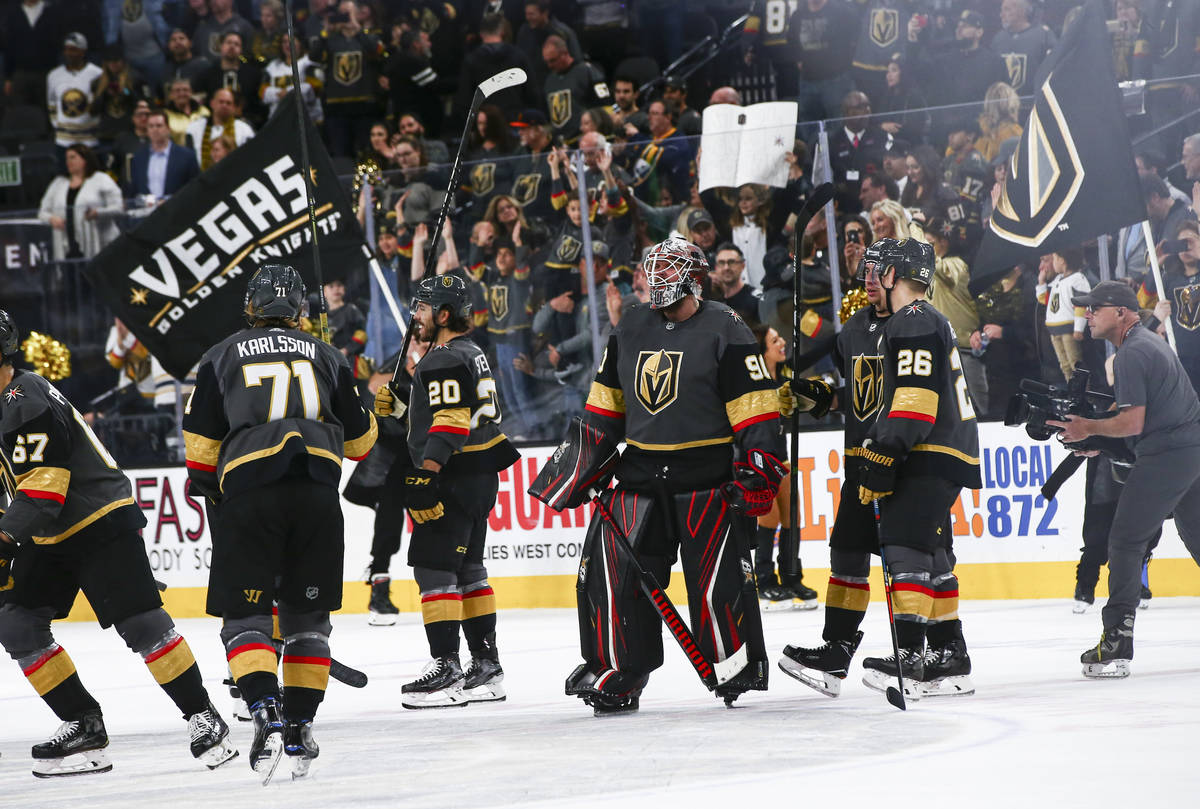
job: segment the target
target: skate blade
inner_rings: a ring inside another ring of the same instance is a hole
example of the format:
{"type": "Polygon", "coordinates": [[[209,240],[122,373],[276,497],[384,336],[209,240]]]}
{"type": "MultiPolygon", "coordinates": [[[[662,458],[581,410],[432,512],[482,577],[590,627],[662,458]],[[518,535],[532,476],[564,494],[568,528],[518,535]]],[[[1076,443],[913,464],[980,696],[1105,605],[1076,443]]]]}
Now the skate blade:
{"type": "Polygon", "coordinates": [[[1113,660],[1102,663],[1092,663],[1084,664],[1082,670],[1083,676],[1090,679],[1118,679],[1128,677],[1130,673],[1129,660],[1113,660]]]}
{"type": "Polygon", "coordinates": [[[507,697],[506,693],[502,686],[499,682],[481,685],[471,689],[464,689],[462,693],[466,699],[466,703],[481,703],[505,701],[507,697]]]}
{"type": "Polygon", "coordinates": [[[281,732],[271,733],[267,738],[264,749],[267,754],[256,763],[252,765],[252,769],[262,778],[261,782],[264,787],[270,783],[283,756],[284,748],[281,732]]]}
{"type": "MultiPolygon", "coordinates": [[[[894,689],[896,682],[895,673],[885,673],[873,670],[865,670],[862,681],[864,685],[876,691],[886,694],[889,687],[894,689]]],[[[910,678],[903,678],[903,695],[907,700],[916,701],[920,699],[922,690],[920,683],[910,678]]]]}
{"type": "Polygon", "coordinates": [[[32,773],[36,778],[51,778],[103,773],[111,771],[113,767],[104,749],[76,753],[57,759],[36,759],[32,773]]]}
{"type": "Polygon", "coordinates": [[[1141,610],[1145,610],[1149,608],[1150,604],[1150,599],[1140,599],[1137,609],[1141,610]]]}
{"type": "Polygon", "coordinates": [[[202,753],[197,757],[208,769],[213,770],[237,757],[240,753],[230,740],[228,734],[215,745],[202,753]]]}
{"type": "Polygon", "coordinates": [[[402,708],[410,709],[423,709],[464,707],[469,703],[461,689],[457,688],[452,690],[445,689],[427,694],[402,694],[401,699],[402,708]]]}
{"type": "Polygon", "coordinates": [[[797,598],[792,600],[792,609],[800,611],[809,611],[818,609],[819,605],[818,599],[812,599],[806,600],[797,598]]]}
{"type": "Polygon", "coordinates": [[[834,699],[840,695],[842,679],[825,672],[819,672],[823,676],[819,678],[808,672],[816,670],[806,668],[785,656],[779,660],[778,666],[785,674],[819,692],[834,699]]]}
{"type": "Polygon", "coordinates": [[[1093,604],[1081,601],[1075,601],[1072,606],[1072,614],[1083,614],[1087,612],[1093,604]]]}
{"type": "Polygon", "coordinates": [[[312,763],[315,759],[305,756],[290,757],[292,770],[291,771],[291,777],[293,781],[302,780],[309,777],[312,763]]]}
{"type": "Polygon", "coordinates": [[[774,601],[766,599],[759,599],[760,612],[779,612],[792,610],[794,607],[792,600],[780,601],[774,601]]]}
{"type": "Polygon", "coordinates": [[[922,696],[931,698],[940,697],[969,696],[975,694],[975,686],[968,675],[960,675],[943,678],[939,680],[922,684],[922,696]]]}
{"type": "Polygon", "coordinates": [[[396,624],[398,619],[398,615],[394,614],[379,613],[375,612],[369,612],[368,626],[392,626],[396,624]]]}

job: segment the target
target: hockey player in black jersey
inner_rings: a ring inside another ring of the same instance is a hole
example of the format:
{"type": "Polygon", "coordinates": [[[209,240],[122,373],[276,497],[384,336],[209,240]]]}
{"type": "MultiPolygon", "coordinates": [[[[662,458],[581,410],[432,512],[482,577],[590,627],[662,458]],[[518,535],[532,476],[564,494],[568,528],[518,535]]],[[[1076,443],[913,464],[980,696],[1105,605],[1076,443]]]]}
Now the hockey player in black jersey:
{"type": "Polygon", "coordinates": [[[0,642],[50,709],[64,722],[50,741],[33,746],[34,774],[42,778],[112,770],[105,751],[108,741],[100,706],[84,687],[67,652],[53,639],[51,621],[66,617],[82,589],[103,627],[114,626],[128,647],[143,658],[152,676],[188,720],[192,754],[212,769],[238,755],[228,736],[228,727],[212,705],[189,646],[164,610],[138,530],[147,523],[132,496],[130,482],[78,412],[57,389],[37,374],[14,368],[20,342],[16,325],[8,314],[0,309],[0,473],[9,504],[0,521],[0,642]]]}
{"type": "Polygon", "coordinates": [[[341,607],[344,542],[339,492],[342,456],[359,461],[368,454],[378,435],[375,420],[359,399],[345,355],[297,328],[306,291],[298,273],[287,265],[263,265],[248,282],[244,305],[248,327],[210,348],[200,362],[195,389],[185,409],[183,424],[189,476],[195,486],[217,504],[207,612],[224,619],[221,634],[232,676],[252,714],[255,729],[250,765],[268,782],[285,751],[291,760],[293,777],[303,777],[319,752],[310,728],[330,677],[329,612],[341,607]],[[278,603],[279,632],[283,637],[283,686],[281,698],[272,633],[272,602],[278,603]]]}
{"type": "MultiPolygon", "coordinates": [[[[419,679],[402,686],[401,704],[407,708],[451,707],[506,699],[497,648],[495,599],[483,561],[488,515],[496,501],[500,472],[519,460],[519,455],[500,429],[501,416],[494,380],[484,352],[466,335],[471,330],[472,302],[466,283],[455,274],[422,279],[412,303],[414,338],[432,344],[415,368],[408,408],[408,447],[413,467],[404,474],[404,499],[414,523],[408,559],[421,595],[422,614],[432,659],[419,679]],[[465,674],[459,658],[460,629],[473,659],[465,674]]],[[[375,408],[377,415],[399,417],[405,413],[391,385],[384,385],[376,393],[375,408]]]]}
{"type": "MultiPolygon", "coordinates": [[[[586,403],[585,422],[615,443],[624,440],[627,446],[616,467],[617,489],[603,492],[603,501],[621,525],[638,560],[665,588],[676,553],[681,557],[693,634],[705,659],[718,663],[740,654],[748,661],[739,674],[714,690],[730,704],[744,691],[766,689],[767,669],[745,516],[755,517],[769,510],[785,471],[776,390],[749,327],[725,305],[699,299],[700,285],[709,268],[701,250],[688,242],[670,238],[654,247],[644,261],[650,293],[649,304],[630,308],[610,336],[586,403]]],[[[584,662],[567,678],[566,694],[579,696],[599,714],[635,710],[651,672],[663,664],[662,624],[650,601],[637,588],[634,566],[598,510],[586,536],[576,591],[584,662]]]]}
{"type": "MultiPolygon", "coordinates": [[[[846,417],[845,480],[830,541],[831,570],[821,648],[786,647],[779,665],[786,673],[830,696],[837,696],[863,632],[858,631],[870,598],[868,579],[871,553],[878,553],[880,532],[893,577],[893,603],[908,697],[972,693],[970,662],[957,613],[958,589],[954,569],[948,512],[962,486],[979,488],[977,428],[949,323],[923,298],[932,276],[932,251],[920,242],[884,239],[868,248],[859,271],[871,303],[851,317],[838,337],[834,355],[846,383],[839,396],[846,417]],[[881,521],[875,526],[873,499],[880,497],[881,521]]],[[[868,658],[864,663],[867,685],[883,690],[895,675],[894,658],[868,658]]],[[[803,409],[829,400],[812,382],[798,381],[811,387],[796,390],[803,409]]]]}

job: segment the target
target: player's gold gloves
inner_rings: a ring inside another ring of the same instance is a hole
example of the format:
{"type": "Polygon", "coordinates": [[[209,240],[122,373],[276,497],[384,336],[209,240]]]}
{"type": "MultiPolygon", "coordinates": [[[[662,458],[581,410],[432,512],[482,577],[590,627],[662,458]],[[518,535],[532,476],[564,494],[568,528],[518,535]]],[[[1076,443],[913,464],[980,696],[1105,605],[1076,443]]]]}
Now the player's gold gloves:
{"type": "Polygon", "coordinates": [[[406,404],[395,394],[390,382],[380,386],[375,395],[374,404],[374,411],[377,416],[394,418],[399,419],[403,417],[407,408],[406,404]]]}
{"type": "Polygon", "coordinates": [[[778,401],[779,412],[782,417],[786,418],[791,416],[795,410],[797,405],[796,398],[792,392],[791,384],[786,381],[783,385],[779,386],[776,390],[778,401]]]}
{"type": "Polygon", "coordinates": [[[412,469],[404,475],[404,490],[405,502],[414,521],[420,525],[444,517],[445,510],[438,491],[438,473],[430,470],[422,469],[412,469]]]}
{"type": "Polygon", "coordinates": [[[862,457],[865,463],[862,469],[858,491],[860,502],[864,505],[871,504],[872,500],[880,499],[894,493],[897,462],[896,453],[883,445],[868,439],[864,443],[862,457]]]}

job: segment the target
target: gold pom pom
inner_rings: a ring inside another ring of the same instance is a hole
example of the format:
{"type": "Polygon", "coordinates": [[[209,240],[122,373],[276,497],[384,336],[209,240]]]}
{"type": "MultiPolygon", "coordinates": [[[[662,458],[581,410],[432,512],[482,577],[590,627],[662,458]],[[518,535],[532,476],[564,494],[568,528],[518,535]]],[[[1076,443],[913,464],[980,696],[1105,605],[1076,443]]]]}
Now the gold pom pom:
{"type": "Polygon", "coordinates": [[[65,344],[49,336],[36,332],[30,332],[22,345],[26,362],[34,372],[51,381],[56,381],[69,377],[71,373],[71,352],[65,344]]]}
{"type": "Polygon", "coordinates": [[[842,299],[839,314],[840,323],[844,323],[860,309],[869,303],[868,297],[864,288],[855,288],[846,293],[842,299]]]}

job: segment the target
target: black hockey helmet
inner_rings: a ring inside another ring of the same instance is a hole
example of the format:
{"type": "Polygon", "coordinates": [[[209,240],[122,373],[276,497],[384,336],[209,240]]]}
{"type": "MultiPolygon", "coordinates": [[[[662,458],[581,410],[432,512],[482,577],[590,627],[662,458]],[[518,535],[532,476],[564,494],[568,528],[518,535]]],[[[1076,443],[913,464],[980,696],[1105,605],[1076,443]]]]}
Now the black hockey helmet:
{"type": "Polygon", "coordinates": [[[419,284],[413,298],[411,309],[415,311],[419,303],[428,303],[435,315],[444,307],[449,307],[454,315],[470,321],[472,314],[472,304],[466,282],[460,277],[452,273],[423,279],[419,284]]]}
{"type": "Polygon", "coordinates": [[[894,269],[896,279],[908,279],[929,287],[933,281],[935,256],[931,245],[909,238],[882,246],[880,260],[883,271],[894,269]]]}
{"type": "Polygon", "coordinates": [[[267,264],[259,268],[248,282],[245,297],[244,310],[247,321],[252,324],[259,319],[276,318],[298,321],[306,298],[306,287],[300,275],[292,266],[281,264],[267,264]]]}
{"type": "Polygon", "coordinates": [[[865,282],[869,272],[877,268],[882,269],[878,266],[882,258],[884,247],[897,244],[897,240],[888,238],[878,240],[866,247],[857,269],[857,279],[865,282]]]}
{"type": "Polygon", "coordinates": [[[13,357],[20,353],[20,336],[18,328],[14,320],[5,310],[0,309],[0,364],[6,363],[13,357]]]}

